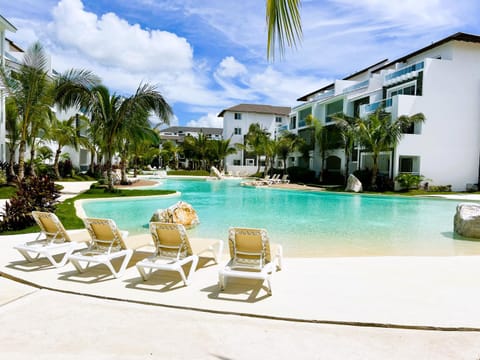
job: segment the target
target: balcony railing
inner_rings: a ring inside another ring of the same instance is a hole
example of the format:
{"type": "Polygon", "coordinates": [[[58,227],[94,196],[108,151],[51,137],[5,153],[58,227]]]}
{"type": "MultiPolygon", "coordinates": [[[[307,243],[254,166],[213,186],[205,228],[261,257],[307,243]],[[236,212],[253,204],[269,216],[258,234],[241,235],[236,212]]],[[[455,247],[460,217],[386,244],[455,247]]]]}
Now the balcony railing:
{"type": "Polygon", "coordinates": [[[304,119],[300,120],[299,120],[298,124],[298,128],[305,127],[306,125],[306,120],[304,119]]]}
{"type": "Polygon", "coordinates": [[[369,80],[364,80],[366,81],[363,81],[345,88],[343,90],[343,94],[348,93],[359,89],[368,87],[369,83],[369,80]]]}
{"type": "Polygon", "coordinates": [[[312,99],[316,101],[325,99],[326,98],[332,97],[335,93],[334,89],[331,89],[315,96],[315,97],[312,99]]]}
{"type": "Polygon", "coordinates": [[[278,127],[278,132],[287,131],[289,130],[289,126],[287,125],[283,125],[278,127]]]}
{"type": "Polygon", "coordinates": [[[385,108],[391,107],[392,105],[392,98],[387,98],[389,99],[384,99],[374,103],[370,104],[364,105],[364,113],[368,114],[376,111],[378,108],[383,106],[385,108]]]}
{"type": "Polygon", "coordinates": [[[412,72],[422,70],[424,67],[424,61],[417,63],[403,68],[385,76],[385,81],[391,80],[397,77],[408,74],[412,72]]]}

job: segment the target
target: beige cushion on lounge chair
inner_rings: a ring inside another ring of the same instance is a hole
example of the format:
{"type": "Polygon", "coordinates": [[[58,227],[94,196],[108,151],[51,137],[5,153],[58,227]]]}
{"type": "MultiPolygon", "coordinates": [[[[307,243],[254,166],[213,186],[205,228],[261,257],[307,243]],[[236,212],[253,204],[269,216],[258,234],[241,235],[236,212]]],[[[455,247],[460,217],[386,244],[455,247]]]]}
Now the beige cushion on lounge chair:
{"type": "Polygon", "coordinates": [[[229,228],[229,247],[231,259],[224,268],[219,271],[219,284],[221,291],[225,288],[226,277],[237,277],[241,278],[267,280],[268,294],[272,294],[271,283],[271,277],[275,269],[275,265],[280,270],[282,265],[282,247],[277,244],[277,251],[273,263],[271,258],[270,243],[266,229],[244,228],[229,228]]]}
{"type": "Polygon", "coordinates": [[[15,246],[14,248],[18,250],[27,261],[32,262],[38,259],[42,256],[46,257],[55,267],[60,267],[65,265],[68,260],[68,256],[73,253],[74,250],[79,248],[82,244],[72,241],[69,235],[66,231],[63,225],[54,213],[34,211],[31,214],[41,230],[36,240],[15,246]],[[59,254],[64,253],[66,254],[57,262],[53,256],[54,255],[59,254]],[[37,254],[33,258],[31,254],[37,254]]]}
{"type": "Polygon", "coordinates": [[[156,250],[153,255],[137,263],[136,266],[144,281],[148,280],[152,272],[156,270],[175,271],[179,273],[185,285],[188,285],[191,277],[196,268],[198,261],[198,256],[193,254],[192,250],[185,228],[182,224],[158,222],[150,222],[150,232],[154,242],[156,250]],[[188,275],[184,273],[183,266],[191,261],[191,266],[188,275]]]}
{"type": "Polygon", "coordinates": [[[109,219],[85,218],[84,222],[91,238],[88,248],[84,250],[69,256],[69,259],[76,268],[78,272],[83,272],[89,267],[91,263],[96,264],[105,264],[117,279],[122,276],[133,254],[133,250],[126,247],[125,240],[129,233],[125,231],[121,232],[113,220],[109,219]],[[124,257],[123,261],[118,271],[115,270],[111,261],[119,257],[124,257]],[[85,262],[86,266],[82,267],[80,262],[85,262]]]}

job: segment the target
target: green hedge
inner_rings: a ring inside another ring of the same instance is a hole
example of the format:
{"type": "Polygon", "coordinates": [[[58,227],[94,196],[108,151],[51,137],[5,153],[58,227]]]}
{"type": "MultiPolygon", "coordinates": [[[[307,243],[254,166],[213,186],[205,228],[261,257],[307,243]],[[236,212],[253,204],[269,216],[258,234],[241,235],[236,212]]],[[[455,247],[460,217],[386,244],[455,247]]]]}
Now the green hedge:
{"type": "Polygon", "coordinates": [[[171,170],[167,172],[167,175],[178,176],[209,176],[210,174],[208,171],[204,170],[171,170]]]}

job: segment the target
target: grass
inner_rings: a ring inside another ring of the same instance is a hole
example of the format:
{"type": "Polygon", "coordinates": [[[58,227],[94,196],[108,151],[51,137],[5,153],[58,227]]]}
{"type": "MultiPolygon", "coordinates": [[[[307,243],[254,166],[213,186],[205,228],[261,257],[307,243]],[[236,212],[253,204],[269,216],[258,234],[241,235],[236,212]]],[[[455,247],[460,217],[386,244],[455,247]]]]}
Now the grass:
{"type": "Polygon", "coordinates": [[[176,176],[174,175],[181,176],[209,176],[210,174],[208,171],[204,170],[171,170],[169,171],[168,171],[167,175],[171,175],[176,176]]]}
{"type": "Polygon", "coordinates": [[[1,186],[0,187],[0,199],[9,199],[13,196],[16,191],[16,187],[15,186],[3,185],[1,186]]]}
{"type": "MultiPolygon", "coordinates": [[[[75,229],[79,229],[84,227],[83,221],[77,217],[74,203],[76,200],[89,199],[103,199],[123,197],[141,196],[164,195],[175,193],[175,191],[169,190],[121,190],[115,193],[107,193],[102,189],[90,189],[85,192],[80,194],[73,198],[66,200],[58,205],[55,211],[56,214],[67,230],[75,229]]],[[[3,232],[2,235],[23,234],[41,231],[36,225],[17,231],[13,231],[3,232]]]]}

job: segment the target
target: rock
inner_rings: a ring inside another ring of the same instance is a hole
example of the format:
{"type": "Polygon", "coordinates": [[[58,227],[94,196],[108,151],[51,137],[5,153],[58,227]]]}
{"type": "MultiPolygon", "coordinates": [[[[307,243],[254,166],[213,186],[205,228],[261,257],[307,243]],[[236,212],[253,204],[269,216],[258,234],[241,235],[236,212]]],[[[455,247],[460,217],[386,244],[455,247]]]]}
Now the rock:
{"type": "Polygon", "coordinates": [[[198,216],[196,212],[191,205],[185,202],[180,201],[172,206],[166,209],[158,209],[152,216],[150,220],[151,222],[154,221],[172,223],[178,223],[184,225],[186,229],[192,228],[199,224],[199,220],[198,216]]]}
{"type": "Polygon", "coordinates": [[[357,178],[352,174],[350,174],[347,180],[347,184],[345,190],[345,191],[352,192],[362,192],[363,190],[362,184],[358,178],[357,178]]]}
{"type": "Polygon", "coordinates": [[[467,237],[476,238],[480,238],[480,204],[472,203],[462,203],[457,205],[456,212],[454,219],[454,231],[460,235],[467,237]]]}

